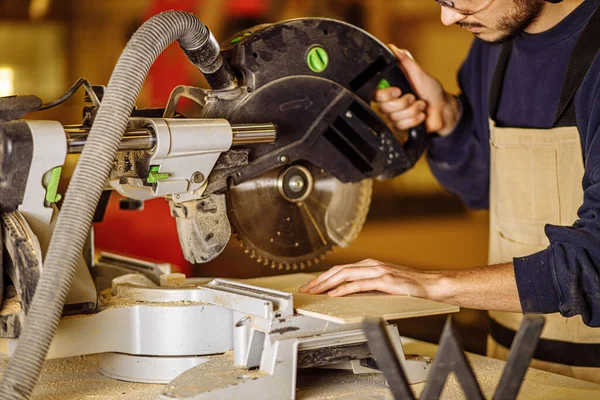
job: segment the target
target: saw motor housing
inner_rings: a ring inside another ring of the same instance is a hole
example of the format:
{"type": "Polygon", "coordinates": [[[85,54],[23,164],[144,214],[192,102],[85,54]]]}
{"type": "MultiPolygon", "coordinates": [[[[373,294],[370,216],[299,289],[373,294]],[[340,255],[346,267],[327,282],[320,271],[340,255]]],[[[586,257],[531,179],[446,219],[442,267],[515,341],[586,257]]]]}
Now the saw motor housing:
{"type": "Polygon", "coordinates": [[[257,176],[276,167],[304,160],[326,171],[342,182],[347,183],[373,178],[391,178],[408,171],[425,151],[427,136],[423,125],[411,130],[405,142],[401,143],[385,123],[370,107],[376,89],[384,82],[401,88],[404,94],[414,92],[401,69],[396,58],[383,44],[366,32],[346,23],[327,19],[299,19],[271,25],[262,25],[241,33],[222,46],[222,54],[237,75],[239,86],[232,90],[220,91],[191,90],[186,92],[176,90],[167,109],[167,115],[172,114],[179,97],[186,96],[203,106],[199,118],[223,118],[234,124],[261,123],[268,121],[279,127],[279,139],[272,145],[249,145],[250,155],[248,165],[234,169],[225,176],[215,176],[211,179],[212,191],[226,190],[229,179],[235,185],[257,176]]]}
{"type": "Polygon", "coordinates": [[[239,33],[222,44],[222,54],[236,75],[238,86],[229,90],[215,91],[190,87],[176,87],[164,114],[167,118],[175,115],[179,101],[183,96],[201,106],[197,118],[223,118],[233,124],[274,123],[278,129],[278,140],[271,144],[251,144],[235,157],[241,164],[230,163],[227,168],[216,168],[209,177],[206,194],[228,192],[227,201],[229,219],[246,252],[258,262],[273,269],[289,271],[300,270],[319,262],[333,246],[346,246],[353,241],[362,227],[368,211],[371,195],[370,178],[387,179],[400,175],[413,167],[427,147],[427,135],[424,125],[411,129],[404,138],[391,131],[370,105],[377,88],[389,85],[400,87],[403,93],[414,93],[393,53],[373,36],[354,26],[334,20],[310,18],[259,26],[239,33]],[[331,178],[336,180],[336,187],[326,191],[341,194],[333,197],[319,190],[331,178]],[[288,198],[294,179],[304,187],[297,193],[301,200],[288,198]],[[343,204],[329,202],[331,197],[351,199],[343,204]],[[277,194],[273,175],[279,175],[278,189],[284,201],[277,194]],[[295,165],[306,169],[302,173],[295,165]]]}

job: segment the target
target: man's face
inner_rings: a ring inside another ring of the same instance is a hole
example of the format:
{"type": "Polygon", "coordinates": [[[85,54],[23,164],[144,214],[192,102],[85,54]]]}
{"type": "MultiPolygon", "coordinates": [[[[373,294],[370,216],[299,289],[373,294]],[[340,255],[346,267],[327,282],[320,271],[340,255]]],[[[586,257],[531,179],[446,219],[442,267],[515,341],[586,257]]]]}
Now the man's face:
{"type": "Polygon", "coordinates": [[[538,18],[543,8],[543,1],[539,0],[494,0],[490,6],[483,10],[473,15],[467,16],[462,15],[452,10],[442,7],[442,22],[446,25],[450,25],[454,23],[470,31],[477,37],[489,43],[501,43],[511,38],[524,30],[533,22],[538,18]]]}

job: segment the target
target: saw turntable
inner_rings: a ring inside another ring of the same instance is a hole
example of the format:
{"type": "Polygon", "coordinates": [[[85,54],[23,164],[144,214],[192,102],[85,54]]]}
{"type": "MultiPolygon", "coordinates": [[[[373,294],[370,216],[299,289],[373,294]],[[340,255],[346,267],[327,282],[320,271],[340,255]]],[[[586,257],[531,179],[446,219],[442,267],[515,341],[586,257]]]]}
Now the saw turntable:
{"type": "MultiPolygon", "coordinates": [[[[370,374],[376,369],[360,325],[367,306],[380,311],[380,318],[391,319],[455,312],[456,308],[409,297],[381,297],[336,299],[344,304],[326,303],[322,297],[298,294],[296,289],[311,277],[300,274],[250,281],[187,279],[171,274],[168,267],[108,254],[94,254],[91,222],[102,213],[102,194],[113,190],[136,202],[161,197],[169,202],[185,257],[194,264],[215,260],[234,234],[254,260],[279,271],[299,271],[318,262],[335,246],[347,246],[358,236],[369,210],[372,179],[390,179],[410,169],[426,149],[427,133],[422,125],[401,136],[394,134],[369,106],[376,88],[390,84],[413,92],[392,53],[371,35],[346,23],[325,19],[299,19],[245,30],[220,46],[207,28],[191,14],[173,11],[154,16],[137,31],[124,51],[105,90],[81,80],[59,100],[45,105],[35,95],[0,98],[0,203],[5,256],[2,268],[10,280],[2,283],[4,301],[0,319],[0,336],[8,340],[8,352],[12,357],[0,389],[1,398],[29,398],[46,359],[98,353],[100,373],[116,379],[139,382],[167,383],[161,399],[232,399],[241,395],[275,399],[294,398],[297,368],[337,367],[370,374]],[[165,109],[136,109],[135,101],[150,65],[165,47],[175,40],[206,78],[212,89],[176,87],[165,109]],[[25,114],[60,105],[81,86],[85,87],[89,101],[81,124],[21,119],[25,114]],[[67,155],[82,153],[63,200],[56,190],[67,155]],[[191,99],[198,107],[196,115],[183,115],[178,106],[181,98],[191,99]]],[[[405,358],[398,333],[390,326],[398,357],[403,361],[411,382],[422,381],[427,374],[428,360],[405,358]]]]}

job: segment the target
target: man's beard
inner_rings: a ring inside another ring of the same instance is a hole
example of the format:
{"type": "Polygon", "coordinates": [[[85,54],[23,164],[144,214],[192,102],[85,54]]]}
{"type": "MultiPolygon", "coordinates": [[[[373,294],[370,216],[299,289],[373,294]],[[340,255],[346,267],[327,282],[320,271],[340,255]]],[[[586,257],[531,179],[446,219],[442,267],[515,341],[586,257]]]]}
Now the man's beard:
{"type": "MultiPolygon", "coordinates": [[[[491,44],[502,44],[512,39],[537,20],[541,13],[543,8],[543,2],[538,0],[515,0],[514,9],[499,17],[495,30],[501,33],[501,36],[492,40],[486,40],[481,38],[479,34],[474,35],[491,44]]],[[[483,25],[458,22],[458,25],[464,28],[469,27],[484,27],[483,25]]]]}

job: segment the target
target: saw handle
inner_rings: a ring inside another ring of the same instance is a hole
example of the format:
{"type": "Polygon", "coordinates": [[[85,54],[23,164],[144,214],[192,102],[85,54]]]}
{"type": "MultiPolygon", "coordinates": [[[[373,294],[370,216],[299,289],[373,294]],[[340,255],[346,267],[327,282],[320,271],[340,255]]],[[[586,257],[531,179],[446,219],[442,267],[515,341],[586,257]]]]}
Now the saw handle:
{"type": "MultiPolygon", "coordinates": [[[[405,154],[410,164],[410,168],[414,165],[425,151],[428,145],[429,137],[424,122],[418,126],[408,130],[408,139],[403,145],[405,154]]],[[[401,68],[397,65],[392,65],[385,73],[382,80],[379,82],[378,89],[384,89],[392,86],[400,88],[403,94],[413,94],[418,99],[417,95],[401,68]]]]}

